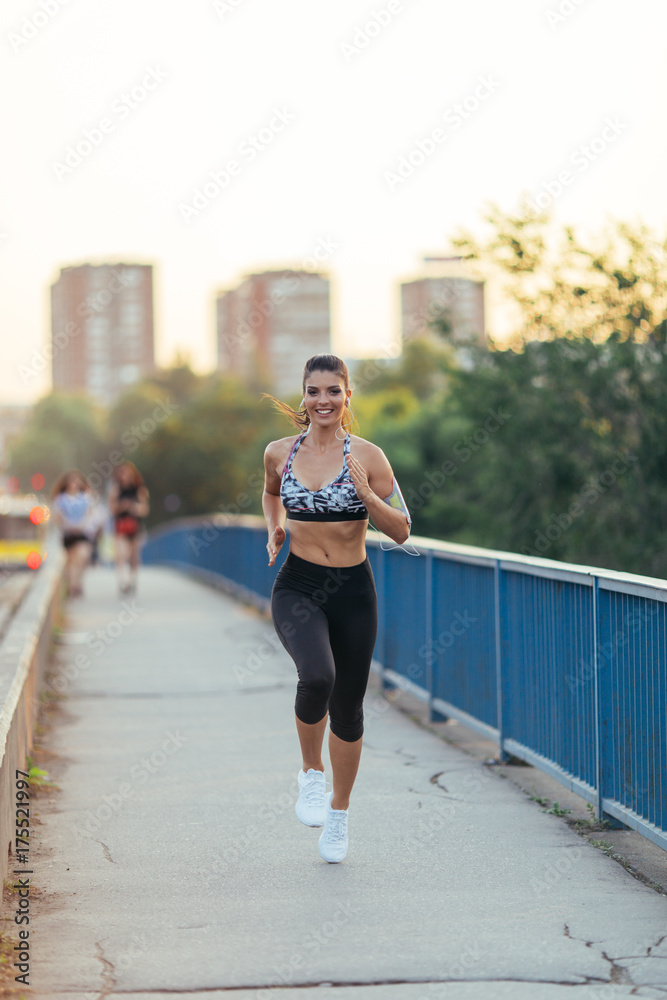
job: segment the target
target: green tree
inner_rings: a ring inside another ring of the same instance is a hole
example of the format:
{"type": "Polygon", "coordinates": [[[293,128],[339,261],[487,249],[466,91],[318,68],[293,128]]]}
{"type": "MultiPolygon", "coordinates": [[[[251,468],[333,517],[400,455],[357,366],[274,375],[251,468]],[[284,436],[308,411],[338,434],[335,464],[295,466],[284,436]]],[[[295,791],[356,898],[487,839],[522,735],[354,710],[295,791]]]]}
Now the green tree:
{"type": "Polygon", "coordinates": [[[182,516],[219,512],[238,513],[261,513],[261,495],[263,484],[263,450],[270,437],[289,433],[289,429],[271,409],[270,405],[232,379],[216,377],[207,379],[199,393],[179,407],[139,444],[132,458],[144,476],[151,495],[151,522],[162,521],[172,513],[182,516]],[[177,509],[166,499],[175,497],[180,501],[177,509]]]}
{"type": "Polygon", "coordinates": [[[420,481],[408,470],[408,487],[419,497],[431,491],[434,478],[446,477],[441,488],[418,507],[414,525],[426,534],[481,545],[655,575],[666,574],[667,513],[665,498],[667,406],[666,379],[667,247],[644,228],[617,224],[590,248],[581,244],[570,229],[554,236],[547,220],[524,211],[513,217],[494,210],[488,218],[492,234],[483,242],[463,234],[455,244],[488,275],[500,276],[518,308],[512,348],[478,351],[472,370],[450,370],[450,391],[419,421],[420,481]]]}
{"type": "Polygon", "coordinates": [[[20,437],[14,442],[9,459],[9,472],[19,478],[20,488],[25,491],[30,489],[30,480],[34,473],[42,473],[48,490],[63,472],[76,467],[86,473],[93,467],[93,463],[103,458],[105,451],[105,413],[85,396],[59,393],[52,393],[40,399],[33,409],[27,425],[20,437]]]}
{"type": "MultiPolygon", "coordinates": [[[[447,385],[447,374],[453,363],[452,351],[448,345],[435,336],[431,338],[417,338],[406,343],[401,356],[395,360],[380,358],[357,364],[350,373],[353,390],[359,394],[353,401],[361,400],[376,394],[398,392],[411,394],[414,398],[423,400],[444,392],[447,385]]],[[[449,327],[444,318],[438,325],[436,332],[449,327]]]]}

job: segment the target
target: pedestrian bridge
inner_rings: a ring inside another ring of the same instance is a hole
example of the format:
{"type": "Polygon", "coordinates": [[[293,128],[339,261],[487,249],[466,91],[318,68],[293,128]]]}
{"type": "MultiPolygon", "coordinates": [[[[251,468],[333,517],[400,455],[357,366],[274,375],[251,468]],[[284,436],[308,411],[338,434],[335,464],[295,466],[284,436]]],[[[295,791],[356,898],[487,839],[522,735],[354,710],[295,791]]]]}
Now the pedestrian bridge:
{"type": "Polygon", "coordinates": [[[392,707],[387,687],[419,697],[434,716],[461,720],[504,752],[536,763],[612,817],[662,843],[664,742],[664,591],[660,582],[414,539],[416,556],[369,541],[382,615],[375,676],[367,697],[364,754],[350,812],[350,852],[342,865],[326,866],[317,853],[317,832],[301,826],[294,816],[298,752],[293,720],[294,668],[264,614],[276,569],[267,567],[264,526],[258,519],[178,520],[150,535],[136,599],[119,598],[112,568],[90,569],[83,597],[56,613],[62,560],[54,552],[39,571],[1,643],[3,842],[9,847],[16,769],[24,769],[36,691],[60,696],[43,742],[49,755],[40,760],[59,787],[32,792],[30,869],[11,851],[7,873],[31,871],[30,982],[34,1000],[156,1000],[170,996],[276,1000],[315,1000],[327,985],[349,1000],[601,1000],[665,996],[667,900],[546,811],[474,753],[466,753],[392,707]],[[49,652],[50,622],[60,622],[55,648],[49,652]]]}
{"type": "MultiPolygon", "coordinates": [[[[433,718],[452,717],[497,742],[501,756],[511,755],[548,772],[593,805],[599,818],[628,825],[667,850],[667,581],[418,538],[405,548],[369,537],[368,548],[378,590],[380,621],[375,657],[385,686],[408,690],[429,704],[433,718]]],[[[153,533],[143,554],[146,563],[169,565],[226,586],[230,591],[266,610],[275,573],[286,554],[287,544],[273,569],[267,566],[265,525],[260,518],[222,516],[176,521],[153,533]]]]}

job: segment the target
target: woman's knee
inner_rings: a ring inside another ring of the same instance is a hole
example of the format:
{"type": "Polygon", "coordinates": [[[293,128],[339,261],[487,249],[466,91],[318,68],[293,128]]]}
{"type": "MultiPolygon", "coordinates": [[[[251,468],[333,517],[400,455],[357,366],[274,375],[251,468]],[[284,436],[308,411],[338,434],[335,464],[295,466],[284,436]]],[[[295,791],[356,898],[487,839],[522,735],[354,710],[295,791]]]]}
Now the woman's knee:
{"type": "Polygon", "coordinates": [[[333,734],[343,741],[348,742],[355,742],[363,736],[364,729],[363,720],[363,707],[354,712],[339,712],[330,708],[330,727],[333,734]]]}
{"type": "Polygon", "coordinates": [[[327,712],[334,681],[333,675],[327,672],[322,671],[315,673],[310,673],[306,676],[301,672],[297,688],[295,710],[298,718],[308,724],[314,724],[320,721],[327,712]]]}
{"type": "Polygon", "coordinates": [[[309,699],[318,703],[322,701],[328,703],[330,697],[333,690],[334,682],[334,676],[332,671],[323,670],[315,672],[299,671],[299,682],[298,686],[303,695],[309,699]]]}

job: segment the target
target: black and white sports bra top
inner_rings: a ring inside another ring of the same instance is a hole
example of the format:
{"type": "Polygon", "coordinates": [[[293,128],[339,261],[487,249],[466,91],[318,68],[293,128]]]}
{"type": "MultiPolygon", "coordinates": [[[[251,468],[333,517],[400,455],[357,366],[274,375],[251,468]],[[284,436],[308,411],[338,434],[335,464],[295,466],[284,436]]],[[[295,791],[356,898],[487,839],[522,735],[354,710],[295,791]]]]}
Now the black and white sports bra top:
{"type": "Polygon", "coordinates": [[[282,503],[286,510],[288,519],[318,521],[333,521],[360,520],[369,518],[367,509],[357,495],[355,486],[348,469],[347,458],[350,452],[350,435],[346,434],[344,445],[344,459],[342,471],[331,483],[315,491],[308,490],[296,479],[292,471],[293,457],[308,431],[304,431],[295,441],[283,470],[280,493],[282,503]]]}

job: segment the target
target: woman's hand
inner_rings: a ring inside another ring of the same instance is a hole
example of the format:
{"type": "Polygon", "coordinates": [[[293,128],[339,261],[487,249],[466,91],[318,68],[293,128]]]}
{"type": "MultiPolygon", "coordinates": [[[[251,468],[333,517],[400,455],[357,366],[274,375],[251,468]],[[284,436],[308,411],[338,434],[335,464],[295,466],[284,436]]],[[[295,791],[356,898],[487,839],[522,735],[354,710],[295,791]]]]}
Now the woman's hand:
{"type": "Polygon", "coordinates": [[[374,494],[369,484],[366,471],[357,459],[350,454],[347,458],[347,463],[350,474],[355,486],[357,495],[361,501],[365,503],[368,498],[374,494]]]}
{"type": "Polygon", "coordinates": [[[277,556],[286,538],[286,532],[283,527],[277,526],[270,535],[267,545],[267,549],[269,556],[269,566],[273,566],[277,556]]]}

